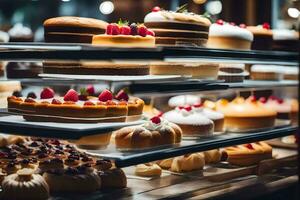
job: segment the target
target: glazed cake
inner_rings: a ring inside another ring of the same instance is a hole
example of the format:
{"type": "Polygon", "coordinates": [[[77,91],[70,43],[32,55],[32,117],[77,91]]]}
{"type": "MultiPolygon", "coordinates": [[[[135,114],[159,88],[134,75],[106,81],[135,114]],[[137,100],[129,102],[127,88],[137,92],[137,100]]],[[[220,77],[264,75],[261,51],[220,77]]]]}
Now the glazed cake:
{"type": "Polygon", "coordinates": [[[269,24],[268,23],[264,23],[264,24],[256,26],[248,26],[247,29],[254,35],[254,39],[252,43],[251,49],[256,50],[271,50],[272,48],[273,38],[273,34],[269,24]]]}
{"type": "Polygon", "coordinates": [[[29,121],[44,121],[67,122],[97,122],[110,121],[108,122],[117,121],[125,121],[127,116],[132,116],[141,115],[142,113],[144,103],[143,100],[134,97],[130,99],[127,94],[122,90],[114,97],[112,93],[108,90],[104,90],[98,97],[93,97],[78,95],[78,93],[72,89],[67,92],[64,97],[56,97],[53,90],[49,88],[45,88],[41,94],[41,98],[39,99],[28,98],[12,96],[8,97],[8,110],[12,112],[18,112],[22,113],[24,118],[29,121]]]}
{"type": "Polygon", "coordinates": [[[48,19],[44,22],[44,36],[46,42],[57,43],[92,43],[92,37],[97,34],[104,34],[107,24],[106,22],[97,19],[80,17],[66,16],[61,17],[57,17],[48,19]]]}
{"type": "Polygon", "coordinates": [[[135,48],[148,48],[155,47],[155,36],[154,32],[143,25],[137,25],[133,22],[129,27],[128,23],[120,22],[119,23],[119,24],[112,23],[107,25],[105,34],[102,34],[93,36],[92,44],[94,45],[107,47],[130,48],[130,47],[135,48]]]}
{"type": "Polygon", "coordinates": [[[250,50],[251,48],[251,44],[253,40],[253,35],[250,31],[246,29],[246,27],[243,23],[239,26],[237,26],[233,23],[227,23],[222,20],[217,20],[216,23],[215,23],[210,26],[209,33],[209,39],[207,45],[208,48],[231,49],[250,50]]]}
{"type": "Polygon", "coordinates": [[[175,11],[171,11],[163,10],[158,7],[154,7],[151,12],[145,16],[144,21],[145,25],[150,28],[155,32],[156,40],[157,45],[185,46],[205,46],[207,42],[208,36],[208,30],[211,23],[209,19],[203,16],[192,13],[186,12],[186,7],[184,6],[175,11]]]}
{"type": "Polygon", "coordinates": [[[143,75],[149,75],[149,66],[145,63],[132,62],[100,61],[84,61],[76,62],[72,61],[68,62],[54,62],[48,61],[50,62],[43,62],[43,72],[51,74],[68,74],[91,75],[124,75],[128,76],[143,75]]]}

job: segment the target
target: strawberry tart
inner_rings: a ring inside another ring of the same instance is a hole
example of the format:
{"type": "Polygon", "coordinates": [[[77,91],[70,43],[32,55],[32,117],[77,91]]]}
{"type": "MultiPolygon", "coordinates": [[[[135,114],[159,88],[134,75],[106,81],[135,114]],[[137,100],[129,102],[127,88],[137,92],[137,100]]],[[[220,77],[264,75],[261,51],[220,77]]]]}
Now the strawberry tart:
{"type": "Polygon", "coordinates": [[[128,25],[128,23],[120,21],[118,24],[113,23],[107,25],[105,34],[102,34],[93,36],[92,44],[99,46],[120,47],[125,47],[142,48],[155,47],[155,35],[153,31],[149,29],[144,25],[138,25],[134,23],[128,25]]]}
{"type": "Polygon", "coordinates": [[[182,130],[184,136],[208,136],[212,134],[214,130],[214,124],[212,120],[211,120],[207,117],[199,113],[194,112],[192,106],[187,106],[181,107],[181,106],[163,114],[163,117],[167,120],[174,123],[178,124],[182,130]]]}
{"type": "Polygon", "coordinates": [[[193,13],[187,12],[186,4],[179,8],[175,11],[170,11],[164,10],[158,7],[157,6],[153,8],[151,13],[147,14],[144,19],[145,25],[150,28],[155,32],[156,42],[157,45],[186,46],[205,46],[207,42],[208,36],[208,30],[211,23],[209,19],[204,16],[193,13]]]}
{"type": "Polygon", "coordinates": [[[36,99],[29,97],[28,98],[12,96],[8,97],[8,111],[22,113],[24,118],[29,121],[40,121],[63,122],[118,122],[125,121],[127,116],[141,115],[142,113],[144,103],[141,99],[133,97],[129,98],[128,94],[123,90],[120,91],[114,96],[111,91],[107,90],[102,91],[98,97],[79,94],[71,88],[63,97],[56,96],[54,92],[51,88],[44,88],[40,95],[40,98],[36,99]]]}
{"type": "Polygon", "coordinates": [[[227,23],[220,19],[210,26],[209,33],[209,37],[207,45],[210,48],[231,49],[251,50],[251,44],[253,40],[253,34],[248,30],[247,30],[245,25],[243,24],[237,26],[233,23],[227,23]]]}
{"type": "Polygon", "coordinates": [[[115,132],[115,143],[117,148],[126,150],[127,149],[147,148],[162,145],[179,143],[181,142],[182,132],[181,128],[175,124],[168,121],[162,118],[156,116],[156,117],[151,118],[151,120],[139,126],[126,127],[119,130],[115,132]]]}

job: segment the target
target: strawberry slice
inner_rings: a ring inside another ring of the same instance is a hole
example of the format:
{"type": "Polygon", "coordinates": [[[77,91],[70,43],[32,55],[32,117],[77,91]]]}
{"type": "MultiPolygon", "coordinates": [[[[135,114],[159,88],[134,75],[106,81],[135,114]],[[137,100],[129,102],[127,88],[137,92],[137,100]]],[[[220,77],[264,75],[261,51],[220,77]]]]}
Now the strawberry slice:
{"type": "Polygon", "coordinates": [[[93,85],[88,85],[86,89],[86,92],[91,96],[93,96],[95,93],[95,89],[93,85]]]}
{"type": "Polygon", "coordinates": [[[184,107],[185,110],[189,112],[190,111],[192,110],[192,107],[188,105],[184,107]]]}
{"type": "Polygon", "coordinates": [[[111,35],[119,35],[120,34],[120,30],[118,25],[116,24],[112,24],[111,30],[112,28],[111,33],[111,35]]]}
{"type": "Polygon", "coordinates": [[[161,121],[160,117],[156,116],[154,118],[153,116],[150,120],[153,122],[151,123],[157,124],[161,123],[161,121]]]}
{"type": "Polygon", "coordinates": [[[224,25],[224,21],[222,19],[218,19],[216,22],[216,24],[220,25],[224,25]]]}
{"type": "Polygon", "coordinates": [[[105,102],[113,99],[113,95],[112,92],[106,89],[105,90],[101,92],[101,93],[98,97],[99,101],[105,102]]]}
{"type": "Polygon", "coordinates": [[[127,93],[123,90],[120,90],[116,96],[115,97],[117,100],[122,101],[120,100],[128,101],[129,97],[127,93]]]}
{"type": "Polygon", "coordinates": [[[122,26],[120,29],[120,34],[123,35],[130,35],[131,33],[131,28],[128,26],[122,26]]]}
{"type": "Polygon", "coordinates": [[[108,24],[106,28],[106,34],[108,35],[112,35],[112,29],[113,25],[112,24],[108,24]]]}
{"type": "Polygon", "coordinates": [[[55,94],[53,90],[51,88],[47,87],[48,88],[44,88],[41,93],[40,96],[41,99],[48,99],[53,98],[55,94]]]}
{"type": "Polygon", "coordinates": [[[268,29],[269,31],[270,27],[270,24],[266,22],[265,23],[264,22],[262,26],[264,29],[268,29]]]}
{"type": "Polygon", "coordinates": [[[153,31],[149,29],[147,31],[147,35],[149,35],[155,37],[155,35],[154,31],[153,31]]]}
{"type": "Polygon", "coordinates": [[[140,26],[138,29],[138,34],[143,37],[146,37],[147,35],[148,29],[144,26],[140,26]]]}
{"type": "Polygon", "coordinates": [[[63,103],[57,99],[53,99],[51,103],[52,104],[57,104],[58,105],[63,103]]]}
{"type": "Polygon", "coordinates": [[[71,89],[65,94],[64,98],[64,102],[65,101],[77,102],[79,99],[78,95],[76,91],[72,89],[71,89]]]}

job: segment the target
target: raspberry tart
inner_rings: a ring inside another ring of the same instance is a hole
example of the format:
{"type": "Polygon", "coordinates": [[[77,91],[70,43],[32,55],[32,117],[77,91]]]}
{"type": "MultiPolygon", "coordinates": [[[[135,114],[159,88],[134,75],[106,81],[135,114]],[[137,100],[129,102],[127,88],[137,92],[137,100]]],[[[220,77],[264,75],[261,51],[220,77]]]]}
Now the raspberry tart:
{"type": "Polygon", "coordinates": [[[50,88],[46,88],[42,91],[39,99],[12,96],[8,97],[8,110],[14,112],[23,113],[24,120],[33,121],[40,121],[63,122],[121,122],[126,120],[127,116],[134,116],[142,114],[144,103],[141,99],[134,97],[130,98],[124,90],[121,90],[115,97],[110,90],[103,90],[98,97],[91,96],[79,95],[76,91],[72,89],[67,92],[64,97],[55,96],[54,91],[50,88]]]}
{"type": "Polygon", "coordinates": [[[128,23],[120,21],[118,24],[114,23],[110,24],[107,25],[105,34],[102,34],[93,36],[92,44],[99,46],[119,47],[123,47],[127,48],[129,47],[138,48],[142,48],[155,47],[155,41],[154,32],[146,27],[145,25],[138,25],[134,23],[132,23],[129,27],[128,23]]]}

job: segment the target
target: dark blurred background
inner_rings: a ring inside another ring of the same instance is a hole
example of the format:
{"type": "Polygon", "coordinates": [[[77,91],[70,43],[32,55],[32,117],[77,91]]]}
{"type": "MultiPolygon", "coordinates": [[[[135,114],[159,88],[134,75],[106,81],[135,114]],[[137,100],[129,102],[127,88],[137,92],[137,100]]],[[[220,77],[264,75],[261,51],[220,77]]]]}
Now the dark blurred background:
{"type": "Polygon", "coordinates": [[[179,6],[188,2],[189,11],[202,14],[206,12],[212,15],[213,20],[220,18],[230,22],[240,23],[244,23],[248,25],[256,25],[265,22],[269,22],[273,28],[298,28],[299,22],[299,0],[0,0],[0,30],[7,30],[16,23],[21,23],[29,27],[35,31],[42,26],[44,20],[51,17],[67,15],[71,15],[96,18],[111,22],[117,21],[121,18],[133,22],[142,22],[145,15],[155,6],[159,6],[165,9],[175,10],[179,6]]]}

